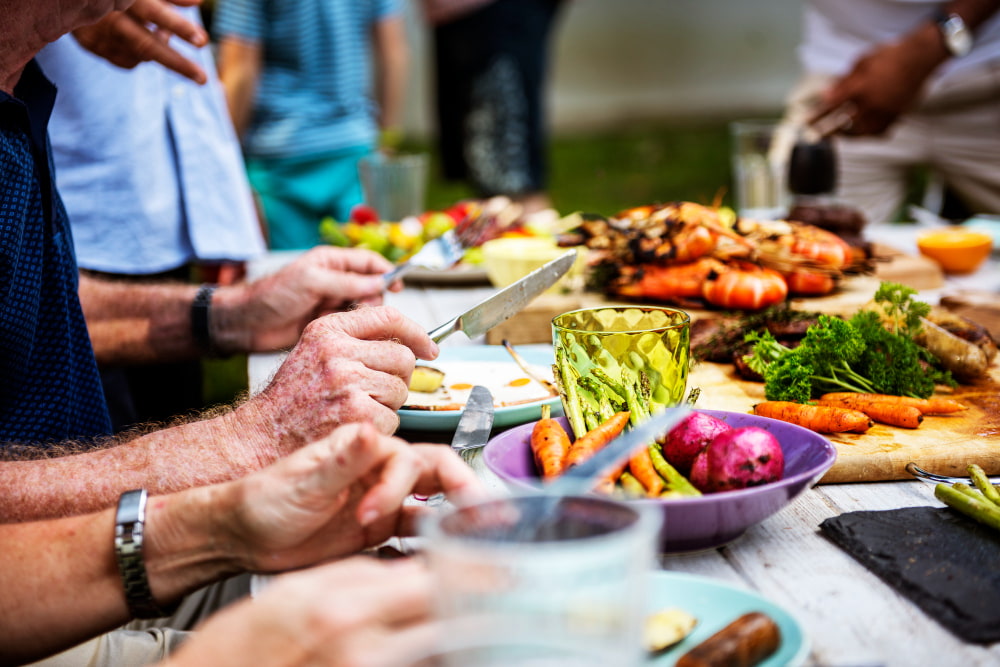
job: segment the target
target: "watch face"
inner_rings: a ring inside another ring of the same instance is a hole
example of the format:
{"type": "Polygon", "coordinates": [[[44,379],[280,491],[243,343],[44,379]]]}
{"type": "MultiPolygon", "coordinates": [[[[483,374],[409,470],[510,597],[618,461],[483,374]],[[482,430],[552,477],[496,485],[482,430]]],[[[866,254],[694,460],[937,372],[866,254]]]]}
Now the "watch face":
{"type": "Polygon", "coordinates": [[[949,50],[956,56],[964,56],[972,49],[972,36],[961,17],[953,14],[949,18],[940,24],[946,44],[949,50]]]}

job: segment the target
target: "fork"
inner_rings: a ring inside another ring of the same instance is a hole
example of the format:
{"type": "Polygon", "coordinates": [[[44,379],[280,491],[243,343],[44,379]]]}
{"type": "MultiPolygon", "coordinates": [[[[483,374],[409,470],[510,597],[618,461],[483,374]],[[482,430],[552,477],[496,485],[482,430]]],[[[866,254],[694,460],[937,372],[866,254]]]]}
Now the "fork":
{"type": "Polygon", "coordinates": [[[384,282],[387,286],[418,266],[434,270],[442,270],[452,267],[460,261],[468,249],[480,245],[484,242],[487,230],[493,228],[498,231],[512,224],[522,214],[522,207],[505,197],[494,197],[483,203],[479,209],[458,224],[452,229],[424,244],[418,252],[383,275],[384,282]]]}
{"type": "MultiPolygon", "coordinates": [[[[927,481],[942,483],[964,482],[968,483],[972,480],[968,477],[962,477],[948,476],[932,473],[921,468],[913,462],[908,462],[905,467],[906,471],[915,477],[927,481]]],[[[990,483],[995,484],[1000,483],[1000,477],[988,477],[990,483]]]]}

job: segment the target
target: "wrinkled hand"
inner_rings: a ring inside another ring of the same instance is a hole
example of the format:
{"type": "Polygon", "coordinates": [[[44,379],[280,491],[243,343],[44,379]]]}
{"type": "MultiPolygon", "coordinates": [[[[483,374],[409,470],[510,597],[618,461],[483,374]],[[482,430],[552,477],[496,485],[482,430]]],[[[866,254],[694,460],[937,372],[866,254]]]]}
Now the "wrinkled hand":
{"type": "Polygon", "coordinates": [[[197,64],[186,58],[167,44],[169,37],[174,34],[197,47],[205,46],[208,42],[208,36],[202,28],[177,14],[169,5],[193,6],[200,4],[200,0],[136,0],[128,10],[112,12],[96,23],[78,28],[72,32],[78,42],[85,48],[118,66],[129,69],[144,61],[154,61],[200,84],[207,82],[206,73],[197,64]],[[155,28],[148,28],[151,23],[155,28]]]}
{"type": "Polygon", "coordinates": [[[336,429],[331,435],[294,453],[263,470],[229,484],[222,492],[229,498],[221,504],[234,510],[225,513],[216,530],[225,553],[244,554],[247,562],[240,564],[245,571],[272,572],[296,568],[351,554],[381,544],[390,537],[414,535],[416,518],[428,507],[402,504],[410,494],[431,495],[444,492],[450,499],[465,503],[484,498],[486,493],[474,473],[447,445],[415,444],[380,434],[371,424],[350,424],[336,429]]]}
{"type": "Polygon", "coordinates": [[[344,667],[363,664],[369,667],[392,667],[411,664],[430,653],[439,639],[440,627],[432,621],[433,580],[425,566],[417,560],[379,561],[364,556],[277,577],[257,598],[233,605],[216,614],[160,667],[190,667],[226,664],[281,664],[290,667],[344,667]]]}
{"type": "Polygon", "coordinates": [[[268,387],[233,413],[242,430],[250,429],[265,436],[264,447],[278,445],[279,456],[325,435],[341,424],[369,420],[385,433],[393,433],[399,422],[396,412],[406,399],[415,359],[436,359],[439,349],[423,329],[391,307],[378,306],[325,316],[311,323],[279,369],[268,387]]]}
{"type": "MultiPolygon", "coordinates": [[[[249,284],[233,288],[244,292],[237,296],[239,316],[233,320],[234,324],[246,329],[244,348],[249,351],[266,351],[283,348],[294,344],[307,324],[322,315],[347,309],[356,305],[378,305],[382,303],[385,287],[382,275],[392,269],[392,264],[379,254],[369,250],[320,246],[311,250],[278,272],[249,284]]],[[[389,288],[397,292],[403,286],[398,282],[389,288]]]]}
{"type": "Polygon", "coordinates": [[[934,51],[923,46],[916,37],[878,47],[858,60],[851,71],[832,86],[825,94],[821,107],[811,119],[809,124],[821,124],[821,119],[839,114],[849,122],[839,124],[838,132],[854,136],[884,134],[898,118],[913,107],[923,92],[924,85],[932,72],[941,61],[934,51]]]}

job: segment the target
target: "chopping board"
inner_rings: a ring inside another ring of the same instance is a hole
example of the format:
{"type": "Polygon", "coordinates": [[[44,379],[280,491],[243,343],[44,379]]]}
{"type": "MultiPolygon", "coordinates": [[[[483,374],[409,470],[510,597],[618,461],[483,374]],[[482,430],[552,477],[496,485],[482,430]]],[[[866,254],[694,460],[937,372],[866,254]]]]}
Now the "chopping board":
{"type": "MultiPolygon", "coordinates": [[[[904,468],[910,460],[929,471],[945,475],[967,476],[966,465],[976,462],[991,474],[1000,474],[1000,368],[995,362],[990,377],[975,385],[962,385],[953,391],[945,390],[938,394],[954,398],[969,406],[969,410],[948,415],[927,415],[917,429],[905,429],[876,423],[865,434],[845,433],[825,435],[837,448],[838,458],[820,483],[834,483],[914,479],[904,468]]],[[[742,380],[731,365],[702,362],[694,367],[689,375],[688,388],[701,388],[698,407],[750,413],[754,404],[765,400],[763,383],[742,380]]]]}
{"type": "MultiPolygon", "coordinates": [[[[906,463],[913,461],[926,470],[941,474],[966,476],[965,468],[970,463],[978,463],[990,474],[1000,474],[1000,364],[999,358],[994,364],[990,377],[975,385],[963,385],[953,391],[946,388],[940,394],[963,401],[970,409],[953,415],[927,416],[918,429],[905,429],[876,424],[865,434],[836,434],[827,436],[838,450],[838,460],[822,479],[821,483],[835,483],[913,479],[905,470],[906,463]]],[[[883,252],[891,258],[882,263],[875,275],[851,277],[843,280],[837,293],[824,297],[793,300],[793,306],[800,309],[849,316],[870,301],[882,280],[902,282],[918,289],[932,289],[940,286],[941,273],[938,267],[925,258],[883,252]]],[[[551,343],[551,319],[556,315],[578,308],[625,303],[608,299],[596,292],[568,295],[543,295],[518,314],[487,333],[486,343],[499,344],[506,338],[513,344],[551,343]]],[[[698,407],[750,413],[754,404],[765,400],[763,384],[742,380],[730,365],[702,362],[693,367],[687,386],[702,389],[698,407]]],[[[717,313],[685,309],[694,320],[717,313]]]]}

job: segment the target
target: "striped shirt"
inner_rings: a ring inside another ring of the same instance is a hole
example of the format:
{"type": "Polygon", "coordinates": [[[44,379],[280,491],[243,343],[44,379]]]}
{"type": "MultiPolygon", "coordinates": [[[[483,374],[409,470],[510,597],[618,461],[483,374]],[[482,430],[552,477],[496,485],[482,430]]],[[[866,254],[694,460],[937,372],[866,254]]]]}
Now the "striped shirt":
{"type": "Polygon", "coordinates": [[[375,146],[378,134],[376,106],[372,94],[372,30],[375,23],[401,11],[397,0],[218,0],[212,30],[217,40],[229,37],[256,44],[262,48],[262,69],[249,128],[244,139],[245,154],[253,158],[282,158],[332,154],[349,149],[375,146]]]}

